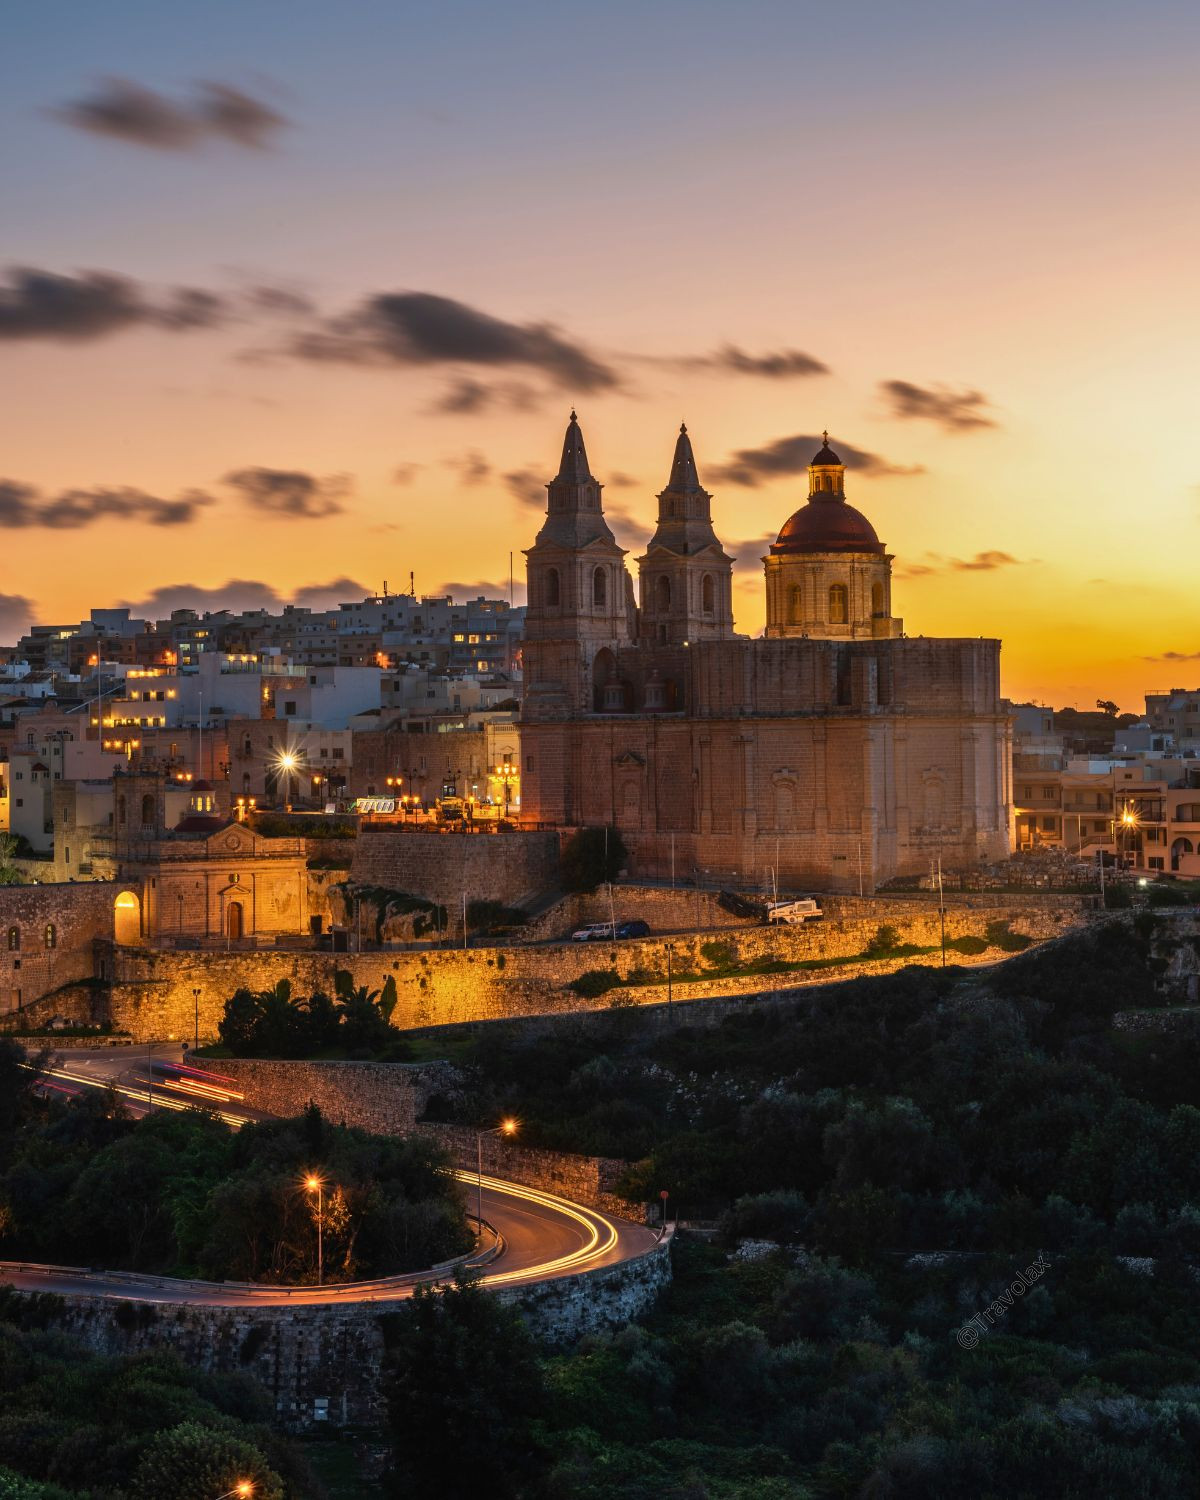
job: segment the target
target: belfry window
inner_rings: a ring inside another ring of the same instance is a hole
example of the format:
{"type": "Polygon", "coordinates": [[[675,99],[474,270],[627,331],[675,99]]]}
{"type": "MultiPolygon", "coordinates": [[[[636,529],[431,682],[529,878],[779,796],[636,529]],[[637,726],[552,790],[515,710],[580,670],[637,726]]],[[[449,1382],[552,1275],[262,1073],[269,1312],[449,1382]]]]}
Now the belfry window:
{"type": "Polygon", "coordinates": [[[545,583],[545,602],[548,607],[558,608],[560,604],[560,581],[557,568],[551,568],[547,571],[545,583]]]}
{"type": "Polygon", "coordinates": [[[712,615],[715,611],[715,589],[712,575],[705,574],[702,581],[702,613],[712,615]]]}
{"type": "Polygon", "coordinates": [[[829,621],[836,624],[847,623],[848,617],[848,592],[845,584],[833,584],[829,590],[829,621]]]}
{"type": "Polygon", "coordinates": [[[593,607],[602,608],[606,606],[607,598],[607,580],[604,568],[596,567],[593,574],[593,607]]]}
{"type": "Polygon", "coordinates": [[[671,606],[671,588],[670,579],[665,575],[659,575],[655,584],[655,602],[656,610],[660,613],[669,613],[671,606]]]}

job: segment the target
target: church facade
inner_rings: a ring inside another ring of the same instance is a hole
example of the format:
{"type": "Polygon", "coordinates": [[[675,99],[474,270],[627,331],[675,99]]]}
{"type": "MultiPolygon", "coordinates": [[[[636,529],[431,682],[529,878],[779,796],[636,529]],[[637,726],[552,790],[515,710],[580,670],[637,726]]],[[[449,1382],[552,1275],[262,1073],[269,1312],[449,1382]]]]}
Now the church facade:
{"type": "Polygon", "coordinates": [[[557,476],[547,485],[547,518],[526,555],[528,588],[521,732],[523,820],[561,827],[613,825],[620,829],[637,874],[687,878],[694,869],[716,877],[764,883],[773,869],[780,886],[869,891],[893,876],[928,873],[933,860],[956,870],[1008,856],[1012,799],[1009,722],[1000,704],[999,640],[909,637],[892,611],[891,558],[869,521],[845,499],[845,467],[826,441],[810,465],[808,500],[785,523],[764,559],[767,625],[761,639],[736,634],[732,610],[732,565],[712,526],[711,497],[700,483],[689,434],[681,427],[654,534],[638,562],[637,596],[621,549],[604,518],[600,484],[590,471],[581,428],[572,411],[557,476]]]}

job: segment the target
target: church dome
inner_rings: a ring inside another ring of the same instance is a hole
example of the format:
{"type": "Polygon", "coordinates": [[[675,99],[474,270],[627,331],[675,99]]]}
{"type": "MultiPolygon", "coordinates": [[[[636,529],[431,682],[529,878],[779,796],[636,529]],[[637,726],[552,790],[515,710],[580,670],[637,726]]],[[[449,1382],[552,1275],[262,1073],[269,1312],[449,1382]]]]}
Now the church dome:
{"type": "Polygon", "coordinates": [[[885,550],[869,520],[859,511],[845,502],[841,496],[829,493],[816,494],[787,520],[769,551],[775,555],[833,552],[856,552],[883,555],[885,550]]]}

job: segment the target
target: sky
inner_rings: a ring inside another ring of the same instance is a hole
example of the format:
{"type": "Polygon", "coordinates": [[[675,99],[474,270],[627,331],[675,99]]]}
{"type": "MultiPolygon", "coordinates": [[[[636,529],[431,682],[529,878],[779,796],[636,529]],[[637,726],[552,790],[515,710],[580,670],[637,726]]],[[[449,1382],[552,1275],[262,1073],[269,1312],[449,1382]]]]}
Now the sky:
{"type": "Polygon", "coordinates": [[[123,603],[158,617],[180,604],[331,603],[380,590],[507,592],[510,552],[519,584],[573,404],[618,538],[636,559],[650,533],[680,420],[686,419],[720,536],[736,557],[737,628],[763,628],[762,552],[808,491],[804,470],[824,428],[848,463],[847,491],[895,556],[894,606],[910,634],[1001,637],[1004,692],[1013,699],[1140,708],[1143,692],[1200,681],[1200,444],[1197,437],[1200,265],[1200,6],[1080,0],[1027,4],[668,0],[489,4],[287,0],[51,0],[7,15],[0,95],[0,639],[123,603]]]}

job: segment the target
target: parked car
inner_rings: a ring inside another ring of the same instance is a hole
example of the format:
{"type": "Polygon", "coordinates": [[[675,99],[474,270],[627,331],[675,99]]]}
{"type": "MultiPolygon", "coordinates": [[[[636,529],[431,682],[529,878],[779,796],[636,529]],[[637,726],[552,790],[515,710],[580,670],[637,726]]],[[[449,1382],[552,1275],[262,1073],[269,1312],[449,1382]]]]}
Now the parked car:
{"type": "Polygon", "coordinates": [[[581,942],[611,940],[614,931],[612,923],[606,922],[589,924],[571,933],[571,942],[581,942]]]}
{"type": "Polygon", "coordinates": [[[770,903],[767,908],[767,923],[772,924],[800,925],[807,921],[821,920],[824,914],[818,902],[810,897],[770,903]]]}
{"type": "Polygon", "coordinates": [[[640,919],[632,919],[618,923],[616,927],[616,937],[621,939],[638,938],[650,935],[651,929],[648,923],[640,919]]]}

